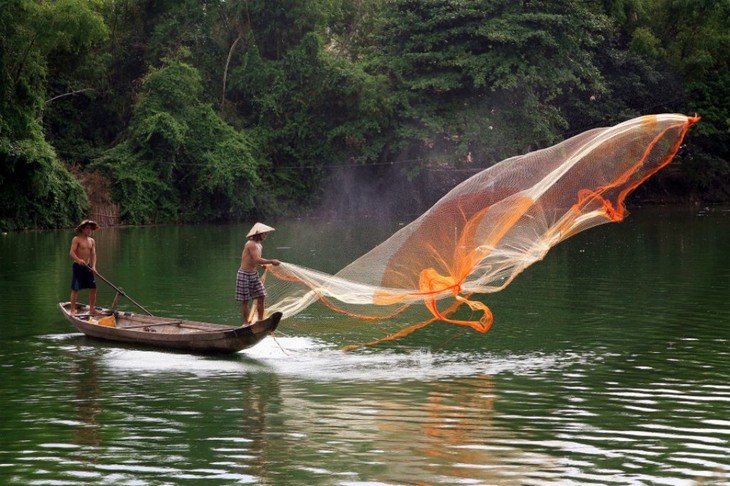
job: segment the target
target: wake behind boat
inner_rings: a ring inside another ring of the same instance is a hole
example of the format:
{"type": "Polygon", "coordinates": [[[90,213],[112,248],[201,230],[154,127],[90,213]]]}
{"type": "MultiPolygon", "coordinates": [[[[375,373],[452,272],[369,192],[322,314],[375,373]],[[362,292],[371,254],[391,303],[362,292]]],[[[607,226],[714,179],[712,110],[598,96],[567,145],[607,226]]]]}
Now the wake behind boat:
{"type": "Polygon", "coordinates": [[[204,354],[219,354],[234,353],[253,346],[275,331],[282,316],[280,312],[274,313],[266,319],[240,327],[131,313],[96,307],[97,315],[88,315],[89,307],[84,305],[77,305],[76,313],[72,315],[70,302],[59,303],[59,307],[64,316],[81,332],[90,337],[112,341],[122,342],[167,349],[172,349],[204,354]]]}

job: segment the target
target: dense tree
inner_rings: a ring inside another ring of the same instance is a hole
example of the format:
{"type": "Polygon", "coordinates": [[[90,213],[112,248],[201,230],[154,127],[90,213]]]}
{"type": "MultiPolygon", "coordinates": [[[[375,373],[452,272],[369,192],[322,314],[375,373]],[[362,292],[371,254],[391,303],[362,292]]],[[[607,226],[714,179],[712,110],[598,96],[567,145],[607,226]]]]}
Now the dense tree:
{"type": "Polygon", "coordinates": [[[256,155],[256,148],[244,132],[236,131],[220,119],[210,104],[203,101],[202,86],[198,71],[187,63],[177,60],[172,60],[160,69],[154,69],[145,77],[140,97],[135,107],[126,138],[97,162],[95,166],[104,170],[112,181],[116,197],[122,204],[122,215],[128,222],[141,223],[176,220],[193,221],[235,219],[251,211],[254,206],[254,195],[259,183],[258,169],[263,163],[256,155]]]}
{"type": "Polygon", "coordinates": [[[705,200],[727,200],[730,196],[730,115],[730,53],[730,3],[726,0],[647,0],[654,14],[645,17],[645,24],[657,42],[657,55],[666,61],[684,82],[686,99],[683,105],[702,116],[702,122],[691,135],[689,141],[693,145],[692,156],[684,159],[684,172],[693,192],[704,195],[705,200]]]}
{"type": "Polygon", "coordinates": [[[587,10],[580,1],[533,1],[529,2],[468,0],[464,1],[434,0],[428,1],[398,0],[386,3],[384,22],[376,52],[371,55],[373,69],[388,74],[399,101],[399,150],[406,149],[411,158],[423,157],[429,162],[467,163],[474,160],[489,164],[539,145],[547,145],[555,141],[568,124],[561,111],[560,100],[567,96],[588,98],[591,94],[606,90],[591,50],[603,37],[608,27],[607,18],[587,10]]]}
{"type": "MultiPolygon", "coordinates": [[[[66,0],[55,2],[36,2],[24,0],[5,0],[0,11],[0,120],[0,228],[51,227],[70,225],[84,214],[87,203],[86,195],[79,183],[59,160],[54,149],[45,139],[41,123],[48,98],[47,75],[52,58],[76,58],[93,43],[106,35],[106,28],[101,18],[86,1],[66,0]]],[[[70,75],[74,66],[69,64],[65,72],[70,75]]]]}
{"type": "MultiPolygon", "coordinates": [[[[373,178],[379,191],[415,180],[400,196],[423,205],[430,202],[418,192],[418,175],[433,166],[443,170],[484,167],[510,156],[548,145],[591,127],[609,125],[640,114],[678,111],[703,116],[672,169],[661,173],[671,184],[654,177],[647,189],[687,198],[724,201],[730,199],[728,159],[730,4],[725,0],[522,0],[160,0],[60,0],[52,2],[0,0],[0,228],[67,226],[85,212],[88,202],[78,179],[106,177],[127,222],[226,220],[257,214],[306,210],[337,174],[352,182],[336,186],[345,190],[366,186],[365,178],[373,178]]],[[[449,175],[449,184],[458,182],[456,172],[449,175]]]]}
{"type": "Polygon", "coordinates": [[[726,102],[730,97],[730,32],[727,28],[730,22],[730,2],[709,0],[605,0],[604,5],[615,21],[615,42],[610,46],[611,56],[603,69],[609,81],[611,98],[603,106],[601,118],[610,119],[625,112],[629,115],[660,112],[678,112],[697,113],[702,117],[702,122],[688,134],[687,146],[692,148],[682,152],[673,170],[663,172],[649,185],[667,183],[661,179],[670,179],[671,191],[675,197],[690,197],[713,201],[727,200],[730,196],[730,162],[726,159],[730,149],[730,105],[726,102]]]}
{"type": "Polygon", "coordinates": [[[361,156],[370,160],[378,157],[382,143],[378,136],[382,126],[388,123],[389,93],[382,77],[368,75],[355,66],[324,51],[319,36],[311,33],[279,60],[267,60],[260,57],[255,49],[246,50],[245,68],[235,68],[232,73],[230,98],[249,115],[246,119],[255,127],[268,149],[267,153],[275,170],[271,175],[271,187],[304,199],[316,192],[327,172],[327,165],[344,161],[361,156]]]}

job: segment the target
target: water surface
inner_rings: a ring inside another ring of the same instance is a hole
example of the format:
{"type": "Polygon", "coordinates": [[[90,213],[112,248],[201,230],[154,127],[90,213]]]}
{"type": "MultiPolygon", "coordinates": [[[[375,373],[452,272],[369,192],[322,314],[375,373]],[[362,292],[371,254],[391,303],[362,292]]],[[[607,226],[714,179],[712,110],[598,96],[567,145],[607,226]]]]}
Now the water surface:
{"type": "MultiPolygon", "coordinates": [[[[0,395],[4,401],[0,431],[0,484],[330,484],[334,485],[385,484],[727,484],[730,480],[730,293],[730,211],[638,207],[626,221],[589,230],[557,246],[501,293],[482,296],[495,314],[495,326],[486,334],[438,323],[399,341],[346,353],[340,347],[382,336],[382,331],[314,308],[283,323],[278,335],[232,357],[204,357],[119,346],[90,340],[75,332],[54,306],[68,299],[70,274],[69,231],[16,233],[0,236],[0,316],[0,395]]],[[[233,300],[233,283],[247,225],[104,229],[97,232],[100,272],[156,314],[234,324],[240,316],[233,300]]],[[[265,243],[264,255],[334,272],[397,230],[400,224],[365,221],[353,224],[300,221],[271,222],[278,229],[265,243]]],[[[99,304],[110,304],[114,293],[100,282],[99,304]]]]}

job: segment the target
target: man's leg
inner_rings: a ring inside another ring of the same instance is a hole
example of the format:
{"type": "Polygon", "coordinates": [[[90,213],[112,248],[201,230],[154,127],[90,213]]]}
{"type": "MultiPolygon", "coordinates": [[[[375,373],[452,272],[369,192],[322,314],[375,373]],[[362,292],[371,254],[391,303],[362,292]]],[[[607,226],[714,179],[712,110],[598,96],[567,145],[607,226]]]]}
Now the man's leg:
{"type": "Polygon", "coordinates": [[[258,320],[260,320],[260,321],[264,319],[264,297],[263,297],[256,299],[256,308],[258,316],[258,320]]]}
{"type": "Polygon", "coordinates": [[[96,300],[96,290],[97,289],[93,288],[89,290],[89,315],[96,314],[95,304],[96,300]]]}
{"type": "Polygon", "coordinates": [[[242,302],[240,308],[241,308],[242,324],[244,325],[249,323],[249,308],[248,303],[249,302],[246,301],[242,302]]]}
{"type": "Polygon", "coordinates": [[[71,291],[70,302],[70,312],[71,316],[76,314],[76,305],[78,294],[78,290],[73,290],[71,291]]]}

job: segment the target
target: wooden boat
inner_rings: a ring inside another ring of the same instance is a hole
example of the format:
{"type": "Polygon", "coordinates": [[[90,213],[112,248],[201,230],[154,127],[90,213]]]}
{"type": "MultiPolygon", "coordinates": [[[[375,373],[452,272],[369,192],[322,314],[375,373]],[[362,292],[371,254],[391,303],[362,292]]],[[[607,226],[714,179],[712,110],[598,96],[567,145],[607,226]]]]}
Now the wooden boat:
{"type": "Polygon", "coordinates": [[[130,343],[143,346],[179,350],[204,354],[215,354],[234,353],[253,346],[276,330],[282,315],[279,311],[264,320],[240,327],[145,315],[118,311],[97,307],[97,314],[90,317],[87,306],[77,304],[76,314],[72,316],[70,302],[59,303],[59,307],[64,316],[81,332],[90,337],[111,341],[130,343]]]}

